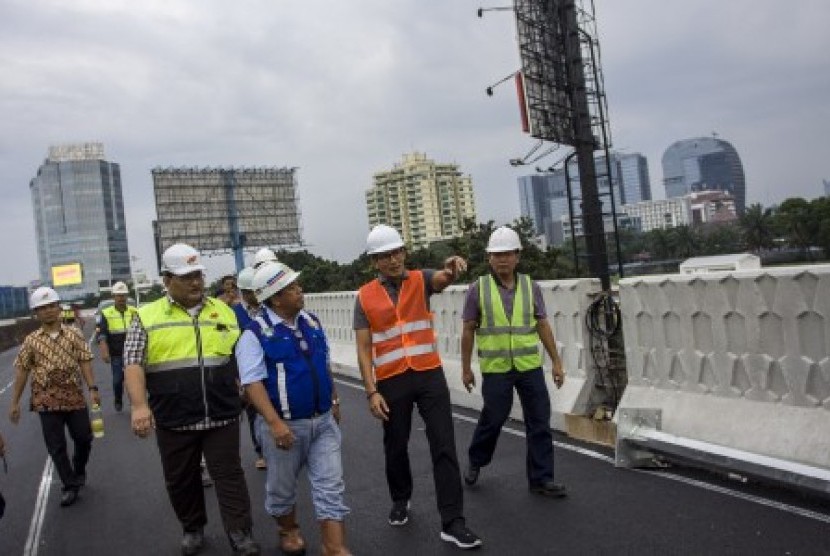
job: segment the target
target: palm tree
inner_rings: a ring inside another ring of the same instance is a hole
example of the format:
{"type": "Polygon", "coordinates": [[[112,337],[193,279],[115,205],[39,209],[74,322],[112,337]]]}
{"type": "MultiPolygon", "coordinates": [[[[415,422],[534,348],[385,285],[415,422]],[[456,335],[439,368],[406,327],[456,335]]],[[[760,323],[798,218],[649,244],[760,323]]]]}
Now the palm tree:
{"type": "Polygon", "coordinates": [[[739,223],[743,233],[744,241],[748,250],[757,253],[765,249],[771,248],[774,244],[773,214],[771,209],[764,209],[760,204],[756,203],[749,206],[740,218],[739,223]]]}

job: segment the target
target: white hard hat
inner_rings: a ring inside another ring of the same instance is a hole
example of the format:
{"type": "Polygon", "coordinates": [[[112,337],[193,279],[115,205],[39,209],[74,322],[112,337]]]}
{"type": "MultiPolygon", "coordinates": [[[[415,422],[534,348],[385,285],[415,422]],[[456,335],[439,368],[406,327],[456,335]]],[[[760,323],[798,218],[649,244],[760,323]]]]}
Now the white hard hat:
{"type": "Polygon", "coordinates": [[[162,256],[162,261],[161,270],[162,274],[169,273],[179,276],[198,271],[204,272],[205,268],[201,263],[201,257],[198,251],[189,245],[178,243],[169,247],[162,256]]]}
{"type": "Polygon", "coordinates": [[[490,236],[486,250],[488,253],[507,252],[521,250],[522,247],[519,236],[514,230],[506,226],[502,226],[493,231],[490,236]]]}
{"type": "Polygon", "coordinates": [[[114,295],[125,295],[129,294],[129,290],[127,285],[123,282],[120,281],[115,283],[112,287],[111,293],[114,295]]]}
{"type": "Polygon", "coordinates": [[[256,272],[253,279],[253,289],[257,300],[261,303],[280,291],[295,281],[300,273],[294,271],[285,264],[277,262],[271,262],[269,263],[264,263],[256,272]]]}
{"type": "Polygon", "coordinates": [[[246,267],[239,272],[237,276],[237,285],[240,290],[253,290],[253,279],[256,272],[253,267],[246,267]]]}
{"type": "Polygon", "coordinates": [[[398,231],[389,226],[381,224],[374,227],[367,236],[367,252],[369,255],[387,252],[405,245],[398,231]]]}
{"type": "Polygon", "coordinates": [[[39,287],[31,294],[29,302],[30,308],[32,309],[53,303],[60,302],[60,296],[54,289],[47,287],[39,287]]]}
{"type": "Polygon", "coordinates": [[[273,250],[266,247],[261,249],[257,251],[254,257],[254,261],[253,268],[257,269],[263,264],[267,262],[279,262],[273,250]]]}

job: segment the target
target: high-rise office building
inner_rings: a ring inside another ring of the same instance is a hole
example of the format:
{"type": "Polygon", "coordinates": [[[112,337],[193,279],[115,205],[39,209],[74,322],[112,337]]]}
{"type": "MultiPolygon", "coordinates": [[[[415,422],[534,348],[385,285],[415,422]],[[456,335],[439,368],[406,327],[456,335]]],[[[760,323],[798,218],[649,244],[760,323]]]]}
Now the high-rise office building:
{"type": "Polygon", "coordinates": [[[738,214],[743,214],[745,208],[746,194],[745,176],[740,158],[735,148],[728,142],[716,137],[700,137],[675,142],[667,148],[662,157],[664,184],[667,198],[681,197],[693,192],[709,190],[725,191],[734,197],[738,214]]]}
{"type": "Polygon", "coordinates": [[[373,176],[373,186],[365,193],[369,227],[379,224],[386,224],[400,231],[405,242],[412,247],[425,247],[433,242],[459,236],[465,219],[477,219],[471,177],[462,175],[457,164],[449,163],[437,163],[422,153],[413,152],[404,155],[400,163],[395,163],[392,169],[379,172],[373,176]]]}
{"type": "MultiPolygon", "coordinates": [[[[567,192],[567,182],[570,178],[575,219],[579,217],[581,202],[581,188],[577,163],[573,161],[569,164],[567,174],[563,168],[541,175],[524,176],[518,177],[521,215],[533,220],[537,234],[544,235],[548,245],[561,245],[568,235],[563,228],[563,222],[570,221],[567,192]]],[[[610,215],[612,209],[609,194],[609,168],[617,212],[628,198],[635,202],[651,199],[651,190],[647,162],[646,158],[639,153],[624,154],[612,152],[610,156],[611,164],[606,164],[605,156],[600,156],[595,159],[595,168],[602,209],[608,216],[604,217],[607,232],[612,230],[610,215]]],[[[575,227],[581,228],[578,221],[575,227]]]]}
{"type": "Polygon", "coordinates": [[[77,299],[89,294],[97,294],[101,285],[130,278],[130,267],[119,164],[105,161],[103,145],[99,143],[84,143],[50,147],[48,155],[30,184],[36,232],[40,276],[41,282],[52,284],[65,299],[77,299]]]}
{"type": "Polygon", "coordinates": [[[638,153],[631,153],[629,154],[617,154],[614,156],[616,164],[618,168],[621,181],[622,204],[631,204],[652,199],[648,165],[647,160],[644,156],[638,153]]]}

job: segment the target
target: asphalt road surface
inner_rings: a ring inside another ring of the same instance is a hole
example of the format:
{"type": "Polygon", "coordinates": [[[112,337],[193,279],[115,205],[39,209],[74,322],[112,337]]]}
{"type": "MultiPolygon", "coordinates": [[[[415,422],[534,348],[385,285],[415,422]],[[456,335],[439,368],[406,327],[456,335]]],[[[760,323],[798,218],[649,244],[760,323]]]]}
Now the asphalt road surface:
{"type": "MultiPolygon", "coordinates": [[[[570,497],[558,501],[529,494],[524,474],[525,447],[521,423],[510,423],[500,440],[493,464],[482,471],[478,485],[466,489],[465,503],[468,525],[483,538],[484,546],[477,552],[502,555],[565,554],[729,554],[830,555],[830,506],[826,501],[787,490],[730,480],[718,475],[677,467],[656,472],[615,469],[611,451],[556,436],[556,478],[569,487],[570,497]]],[[[79,501],[68,509],[59,507],[60,482],[47,456],[36,415],[26,411],[16,427],[8,419],[15,349],[0,354],[0,428],[7,441],[8,474],[0,473],[0,488],[7,500],[6,516],[0,521],[0,556],[179,555],[180,527],[168,502],[155,441],[132,436],[128,409],[115,413],[108,367],[96,359],[95,372],[104,402],[105,438],[95,440],[88,470],[88,481],[79,501]]],[[[348,544],[355,555],[410,555],[459,554],[459,549],[440,540],[428,448],[420,419],[414,419],[410,450],[415,487],[409,524],[392,528],[386,521],[390,503],[384,477],[380,424],[368,414],[364,393],[350,380],[338,379],[342,405],[347,503],[352,511],[347,521],[348,544]]],[[[242,457],[253,505],[254,534],[263,546],[263,554],[279,554],[276,527],[263,507],[264,472],[254,468],[255,455],[244,421],[242,457]]],[[[229,546],[222,529],[213,488],[206,489],[209,512],[204,555],[230,554],[229,546]]],[[[312,555],[320,552],[319,534],[313,519],[307,485],[303,477],[298,507],[301,524],[312,555]]],[[[477,415],[457,408],[454,426],[462,469],[477,415]]]]}

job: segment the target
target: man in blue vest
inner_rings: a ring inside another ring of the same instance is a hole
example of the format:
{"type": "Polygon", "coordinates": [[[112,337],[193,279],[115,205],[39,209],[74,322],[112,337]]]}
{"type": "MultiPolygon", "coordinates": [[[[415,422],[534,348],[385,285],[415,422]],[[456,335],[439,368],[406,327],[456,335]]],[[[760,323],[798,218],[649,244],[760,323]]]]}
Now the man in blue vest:
{"type": "Polygon", "coordinates": [[[124,282],[117,282],[112,286],[113,304],[103,309],[97,319],[97,324],[96,328],[100,354],[103,362],[110,364],[112,373],[114,404],[116,411],[122,411],[123,405],[123,391],[124,375],[123,352],[126,333],[138,309],[127,304],[128,288],[124,282]]]}
{"type": "Polygon", "coordinates": [[[260,437],[267,465],[265,510],[276,519],[281,549],[285,554],[304,554],[305,544],[296,521],[295,506],[298,476],[303,466],[307,469],[316,518],[321,527],[322,553],[327,556],[346,556],[344,517],[350,512],[343,499],[344,486],[341,456],[341,432],[339,426],[339,402],[329,368],[329,347],[319,319],[304,310],[303,292],[296,280],[299,274],[282,263],[267,262],[258,268],[252,285],[263,310],[243,334],[236,349],[241,380],[248,398],[262,417],[258,420],[260,437]]]}
{"type": "Polygon", "coordinates": [[[511,411],[514,388],[518,394],[523,409],[527,446],[527,473],[530,492],[551,497],[563,497],[567,495],[566,487],[554,481],[552,434],[550,428],[551,407],[538,346],[540,340],[552,362],[552,379],[557,388],[561,388],[564,376],[553,333],[547,319],[545,307],[540,288],[527,276],[516,272],[522,247],[518,233],[507,227],[500,227],[490,235],[487,250],[491,274],[481,277],[469,287],[462,315],[463,327],[461,343],[462,359],[462,382],[469,392],[476,383],[471,364],[473,344],[478,343],[478,356],[482,377],[483,407],[468,451],[469,461],[464,477],[467,485],[474,485],[478,480],[480,469],[490,463],[502,428],[511,411]]]}

